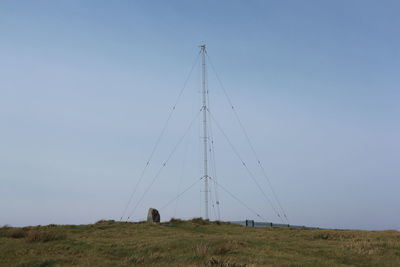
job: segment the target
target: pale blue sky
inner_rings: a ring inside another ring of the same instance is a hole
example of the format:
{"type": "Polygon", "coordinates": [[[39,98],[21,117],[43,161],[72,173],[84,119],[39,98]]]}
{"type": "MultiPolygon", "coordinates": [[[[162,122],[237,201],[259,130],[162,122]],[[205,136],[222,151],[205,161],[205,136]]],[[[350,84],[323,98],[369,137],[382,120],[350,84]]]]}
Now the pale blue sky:
{"type": "MultiPolygon", "coordinates": [[[[292,224],[339,228],[376,229],[400,229],[399,195],[400,181],[400,109],[399,105],[400,93],[400,5],[398,1],[292,1],[0,1],[0,223],[13,225],[89,223],[102,219],[118,219],[136,182],[166,118],[198,53],[198,44],[207,43],[209,55],[232,99],[292,224]]],[[[145,218],[148,206],[159,208],[201,175],[199,137],[200,121],[196,121],[193,128],[134,214],[133,221],[145,218]]],[[[269,221],[280,222],[214,125],[215,148],[218,179],[221,183],[269,221]]],[[[160,165],[199,108],[200,69],[197,65],[156,154],[130,209],[151,181],[160,165]]],[[[270,191],[211,70],[209,76],[211,109],[266,192],[272,198],[270,191]]],[[[201,184],[197,185],[160,213],[163,220],[173,216],[187,218],[203,216],[201,184]]],[[[259,219],[220,189],[222,220],[259,219]]]]}

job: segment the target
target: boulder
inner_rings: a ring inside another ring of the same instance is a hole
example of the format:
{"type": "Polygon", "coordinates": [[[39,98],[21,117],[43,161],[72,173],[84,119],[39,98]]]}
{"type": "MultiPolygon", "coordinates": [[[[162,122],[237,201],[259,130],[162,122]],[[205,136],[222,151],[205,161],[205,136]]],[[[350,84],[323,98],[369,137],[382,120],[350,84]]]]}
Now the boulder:
{"type": "Polygon", "coordinates": [[[151,208],[148,211],[147,222],[150,223],[159,223],[160,221],[160,215],[157,209],[151,208]]]}

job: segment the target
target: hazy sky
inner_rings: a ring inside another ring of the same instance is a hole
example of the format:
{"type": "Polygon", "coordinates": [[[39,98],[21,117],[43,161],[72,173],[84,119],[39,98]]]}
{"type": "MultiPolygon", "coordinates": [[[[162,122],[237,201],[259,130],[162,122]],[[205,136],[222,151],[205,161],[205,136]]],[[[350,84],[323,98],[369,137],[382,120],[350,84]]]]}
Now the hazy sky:
{"type": "MultiPolygon", "coordinates": [[[[182,86],[199,51],[197,45],[205,43],[212,62],[228,92],[292,224],[337,228],[378,229],[400,229],[400,118],[400,5],[398,1],[305,1],[64,1],[0,1],[0,225],[73,224],[91,223],[101,219],[119,219],[182,86]]],[[[135,221],[145,219],[148,207],[161,208],[201,175],[200,118],[197,118],[189,132],[131,218],[135,221]]],[[[215,124],[211,124],[215,145],[216,176],[220,184],[269,221],[280,221],[244,168],[215,124]]],[[[128,215],[155,176],[157,171],[200,108],[200,66],[197,62],[183,95],[128,210],[128,215]]],[[[276,202],[213,73],[209,67],[210,110],[275,206],[276,202]]],[[[160,212],[163,220],[173,216],[183,218],[204,216],[203,183],[199,183],[160,212]]],[[[218,191],[222,220],[260,219],[219,187],[218,191]]],[[[215,219],[215,209],[210,209],[211,219],[215,219]]],[[[215,202],[215,190],[212,186],[212,197],[215,202]]]]}

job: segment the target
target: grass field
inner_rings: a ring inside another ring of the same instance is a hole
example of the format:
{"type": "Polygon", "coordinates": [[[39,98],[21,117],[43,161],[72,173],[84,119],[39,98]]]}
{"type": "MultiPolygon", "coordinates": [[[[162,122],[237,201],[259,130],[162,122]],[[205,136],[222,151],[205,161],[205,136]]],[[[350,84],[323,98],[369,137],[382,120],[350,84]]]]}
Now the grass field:
{"type": "Polygon", "coordinates": [[[144,223],[126,223],[110,221],[103,221],[90,225],[53,225],[18,228],[8,227],[0,227],[0,266],[133,266],[137,265],[154,266],[400,266],[400,233],[396,231],[365,231],[275,228],[251,228],[225,223],[210,223],[197,218],[190,221],[174,220],[156,225],[144,223]]]}

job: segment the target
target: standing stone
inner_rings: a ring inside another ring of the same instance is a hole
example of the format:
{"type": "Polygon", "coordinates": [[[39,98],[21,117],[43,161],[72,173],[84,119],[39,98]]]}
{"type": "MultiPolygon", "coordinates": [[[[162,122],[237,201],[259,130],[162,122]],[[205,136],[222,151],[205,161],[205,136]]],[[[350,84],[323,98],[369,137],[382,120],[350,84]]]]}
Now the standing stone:
{"type": "Polygon", "coordinates": [[[159,223],[160,221],[160,215],[157,209],[151,208],[150,208],[148,212],[147,221],[149,223],[159,223]]]}

